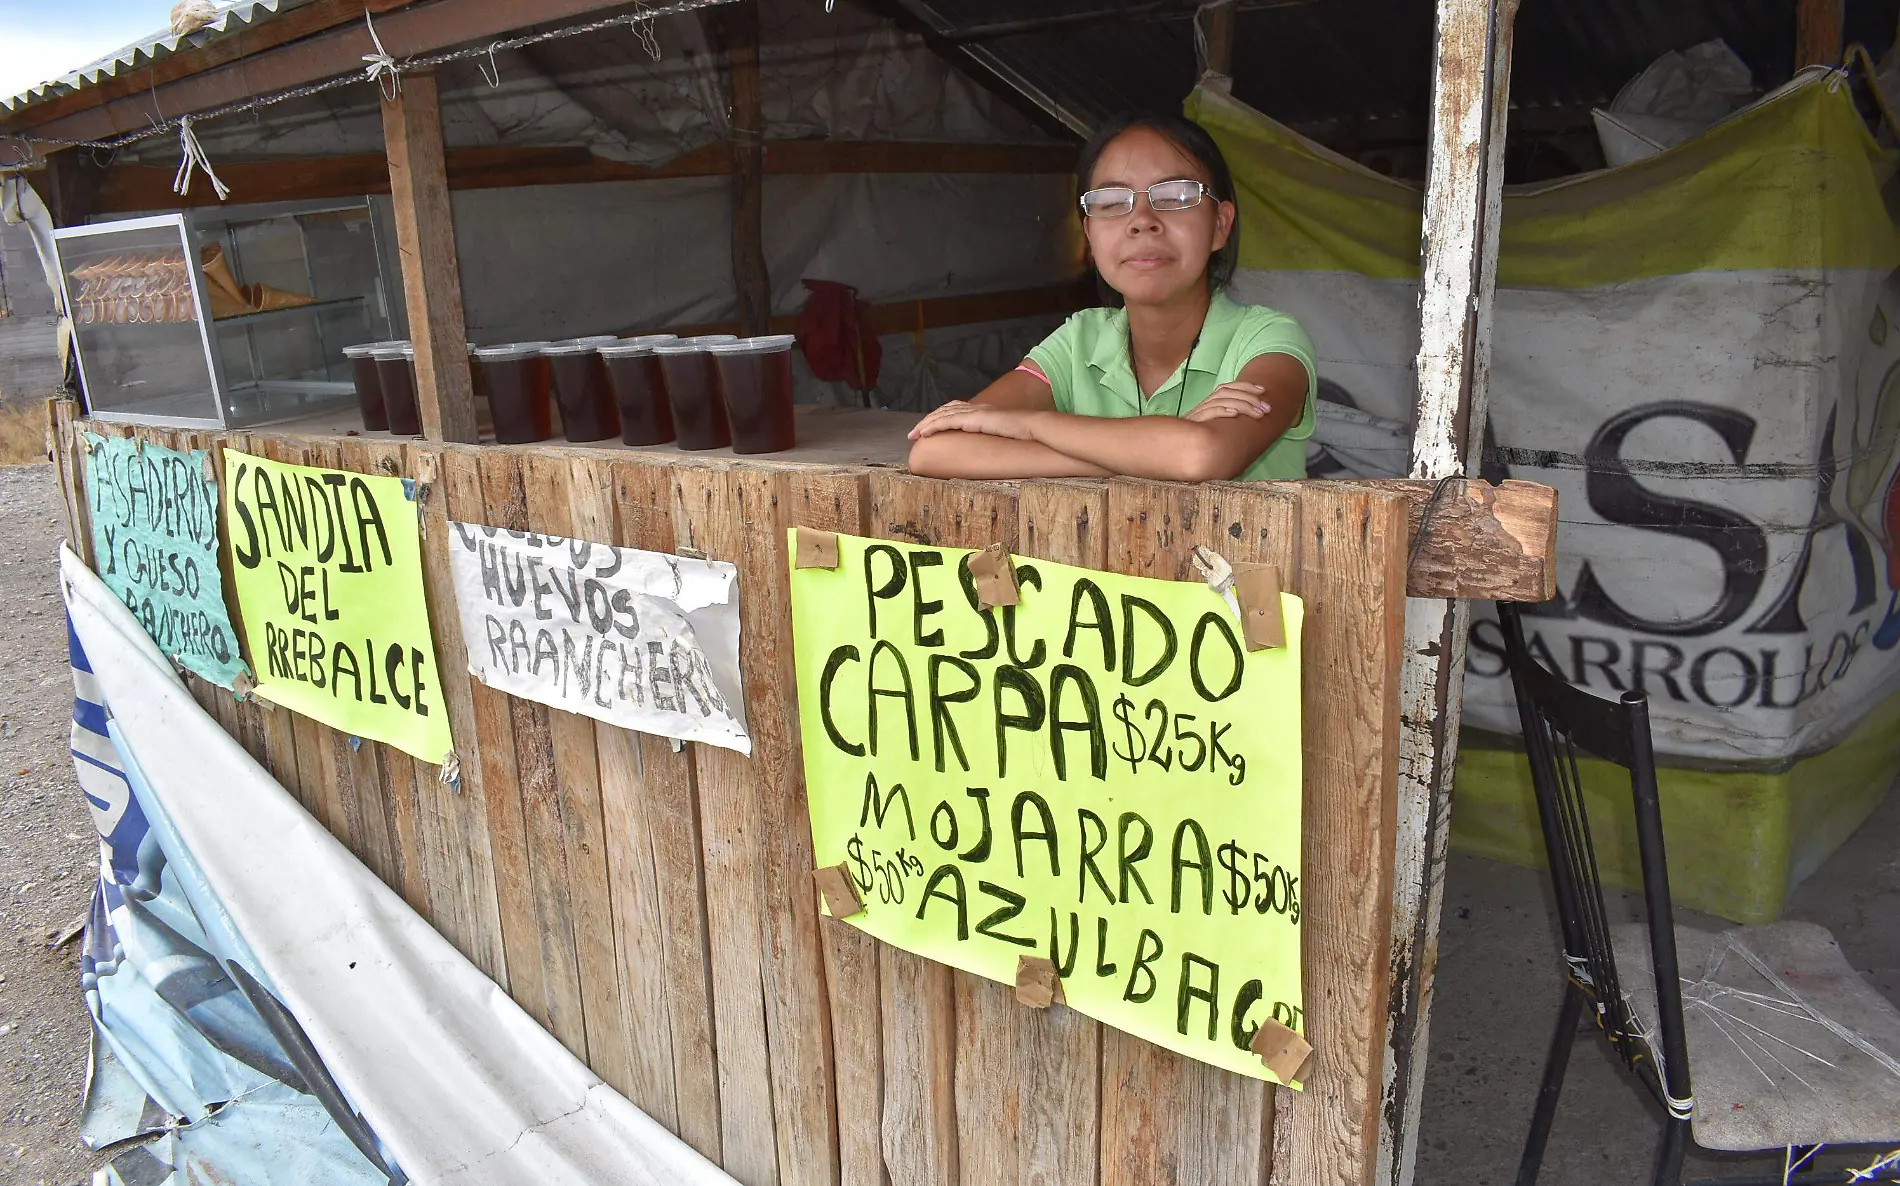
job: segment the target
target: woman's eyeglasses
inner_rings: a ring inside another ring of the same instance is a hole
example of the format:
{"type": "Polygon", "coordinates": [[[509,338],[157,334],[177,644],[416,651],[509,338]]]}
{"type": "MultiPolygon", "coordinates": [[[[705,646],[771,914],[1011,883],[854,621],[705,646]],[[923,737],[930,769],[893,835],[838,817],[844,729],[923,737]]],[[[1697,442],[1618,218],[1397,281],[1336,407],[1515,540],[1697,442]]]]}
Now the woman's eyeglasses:
{"type": "Polygon", "coordinates": [[[1158,183],[1143,191],[1121,186],[1115,186],[1093,189],[1081,195],[1080,206],[1084,216],[1092,218],[1115,218],[1133,213],[1137,193],[1146,193],[1150,210],[1159,213],[1180,211],[1198,206],[1209,191],[1204,183],[1191,180],[1171,180],[1158,183]]]}

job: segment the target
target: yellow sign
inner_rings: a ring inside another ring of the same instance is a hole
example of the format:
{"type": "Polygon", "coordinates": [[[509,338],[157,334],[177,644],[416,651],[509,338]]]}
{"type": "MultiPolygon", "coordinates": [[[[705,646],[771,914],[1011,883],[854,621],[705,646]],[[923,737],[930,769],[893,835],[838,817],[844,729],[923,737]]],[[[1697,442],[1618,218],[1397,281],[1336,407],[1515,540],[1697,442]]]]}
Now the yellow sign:
{"type": "Polygon", "coordinates": [[[1138,578],[1016,558],[1020,606],[983,611],[968,551],[839,536],[838,568],[793,568],[791,582],[801,726],[817,865],[844,865],[866,907],[847,921],[895,946],[1012,985],[1021,955],[1053,960],[1069,1007],[1190,1057],[1260,1079],[1273,1078],[1249,1044],[1266,1018],[1303,1031],[1300,966],[1301,852],[1300,599],[1283,595],[1286,647],[1247,653],[1236,609],[1206,585],[1138,578]]]}
{"type": "Polygon", "coordinates": [[[418,520],[412,485],[405,480],[279,463],[226,448],[226,540],[232,556],[236,598],[261,697],[356,736],[383,741],[428,762],[441,762],[452,746],[424,597],[418,520]]]}

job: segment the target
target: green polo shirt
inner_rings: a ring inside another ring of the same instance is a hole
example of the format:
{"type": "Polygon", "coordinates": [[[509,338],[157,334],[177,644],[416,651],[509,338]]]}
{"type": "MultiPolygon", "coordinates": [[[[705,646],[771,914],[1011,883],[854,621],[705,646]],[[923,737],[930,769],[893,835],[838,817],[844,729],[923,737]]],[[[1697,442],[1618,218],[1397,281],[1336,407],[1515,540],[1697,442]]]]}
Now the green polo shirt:
{"type": "Polygon", "coordinates": [[[1309,377],[1301,418],[1246,468],[1239,480],[1304,479],[1306,442],[1315,423],[1316,368],[1312,340],[1294,318],[1268,307],[1240,305],[1221,293],[1214,294],[1199,340],[1182,366],[1149,397],[1143,399],[1131,363],[1126,310],[1118,308],[1098,308],[1079,311],[1029,353],[1049,380],[1057,409],[1065,413],[1116,418],[1156,415],[1181,416],[1193,409],[1219,386],[1236,380],[1245,364],[1266,353],[1286,353],[1301,361],[1309,377]]]}

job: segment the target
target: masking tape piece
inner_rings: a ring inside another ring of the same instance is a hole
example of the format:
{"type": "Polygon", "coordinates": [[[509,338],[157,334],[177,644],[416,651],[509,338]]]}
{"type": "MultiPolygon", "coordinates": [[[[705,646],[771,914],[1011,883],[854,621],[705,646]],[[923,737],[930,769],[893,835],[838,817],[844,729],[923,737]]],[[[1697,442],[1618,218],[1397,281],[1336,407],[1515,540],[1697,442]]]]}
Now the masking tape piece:
{"type": "Polygon", "coordinates": [[[1235,575],[1234,590],[1241,614],[1245,644],[1249,651],[1284,647],[1286,642],[1281,600],[1281,586],[1277,568],[1269,565],[1243,567],[1235,575]]]}
{"type": "Polygon", "coordinates": [[[1260,1056],[1271,1073],[1284,1085],[1303,1081],[1303,1074],[1313,1052],[1311,1045],[1295,1031],[1281,1023],[1270,1019],[1263,1022],[1250,1044],[1250,1049],[1260,1056]]]}
{"type": "Polygon", "coordinates": [[[813,876],[830,914],[837,918],[847,918],[863,912],[863,904],[845,864],[814,870],[813,876]]]}
{"type": "Polygon", "coordinates": [[[1053,962],[1046,958],[1024,955],[1019,957],[1016,979],[1016,994],[1019,1002],[1034,1008],[1046,1008],[1053,1004],[1065,1003],[1059,976],[1053,962]]]}
{"type": "Polygon", "coordinates": [[[980,608],[984,609],[1020,605],[1020,598],[1011,558],[1001,543],[995,543],[972,555],[969,560],[969,569],[972,576],[980,608]]]}
{"type": "Polygon", "coordinates": [[[801,569],[814,568],[833,570],[839,567],[839,548],[836,533],[799,526],[796,530],[796,549],[794,566],[801,569]]]}

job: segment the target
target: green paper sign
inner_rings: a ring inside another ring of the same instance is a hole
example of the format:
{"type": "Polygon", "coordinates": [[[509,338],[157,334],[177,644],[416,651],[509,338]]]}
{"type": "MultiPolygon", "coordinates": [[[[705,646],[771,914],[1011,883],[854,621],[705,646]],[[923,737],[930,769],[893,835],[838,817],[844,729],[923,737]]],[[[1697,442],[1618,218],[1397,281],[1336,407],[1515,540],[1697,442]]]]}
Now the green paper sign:
{"type": "Polygon", "coordinates": [[[1131,577],[1017,558],[1021,606],[981,611],[966,551],[840,536],[837,569],[793,568],[791,588],[801,732],[817,866],[844,865],[866,908],[845,921],[903,949],[1012,985],[1022,955],[1051,959],[1069,1007],[1190,1057],[1259,1079],[1272,1077],[1249,1043],[1267,1018],[1303,1032],[1300,958],[1301,758],[1299,598],[1282,595],[1285,648],[1246,652],[1236,609],[1206,585],[1131,577]]]}
{"type": "Polygon", "coordinates": [[[224,600],[218,556],[218,491],[205,450],[181,451],[128,439],[87,434],[86,482],[96,571],[106,585],[121,599],[164,654],[206,680],[228,689],[246,669],[224,600]]]}
{"type": "Polygon", "coordinates": [[[452,745],[424,595],[417,507],[404,480],[281,463],[226,449],[226,518],[236,594],[250,651],[258,667],[257,695],[350,734],[387,743],[428,762],[442,762],[452,745]]]}

